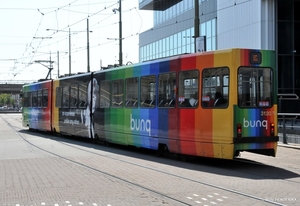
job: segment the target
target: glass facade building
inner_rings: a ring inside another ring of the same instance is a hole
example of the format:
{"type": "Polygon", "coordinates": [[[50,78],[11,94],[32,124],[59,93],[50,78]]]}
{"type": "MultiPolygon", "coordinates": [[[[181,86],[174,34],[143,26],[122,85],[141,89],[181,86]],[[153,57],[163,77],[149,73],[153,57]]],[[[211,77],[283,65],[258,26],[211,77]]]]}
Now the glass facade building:
{"type": "Polygon", "coordinates": [[[195,33],[195,2],[199,2],[199,36],[204,38],[206,51],[237,47],[241,48],[266,49],[276,50],[277,56],[278,78],[278,93],[284,93],[297,94],[300,98],[300,13],[296,11],[300,10],[300,0],[258,0],[254,1],[242,0],[238,1],[230,0],[225,1],[219,0],[154,0],[139,0],[139,5],[140,9],[153,11],[153,28],[140,34],[139,38],[140,50],[140,62],[181,54],[195,52],[197,48],[194,37],[195,33]]]}
{"type": "MultiPolygon", "coordinates": [[[[163,11],[159,10],[155,11],[153,17],[154,30],[163,30],[169,27],[170,23],[173,24],[174,20],[178,23],[178,25],[174,24],[175,31],[171,33],[167,31],[164,37],[160,38],[140,47],[140,61],[148,61],[154,59],[181,54],[187,53],[191,53],[195,52],[194,25],[190,23],[193,22],[193,16],[188,16],[185,14],[193,14],[195,6],[193,0],[188,0],[186,1],[180,1],[179,3],[175,4],[163,11]],[[181,28],[180,24],[187,22],[188,28],[184,25],[181,28]]],[[[216,50],[216,31],[217,27],[216,22],[216,17],[215,17],[200,24],[200,36],[205,36],[206,40],[206,51],[216,50]]]]}
{"type": "Polygon", "coordinates": [[[283,93],[297,94],[300,98],[300,15],[299,11],[300,7],[300,0],[278,0],[277,7],[277,14],[278,39],[277,43],[278,63],[278,68],[279,72],[278,77],[278,81],[279,89],[278,93],[283,93]]]}

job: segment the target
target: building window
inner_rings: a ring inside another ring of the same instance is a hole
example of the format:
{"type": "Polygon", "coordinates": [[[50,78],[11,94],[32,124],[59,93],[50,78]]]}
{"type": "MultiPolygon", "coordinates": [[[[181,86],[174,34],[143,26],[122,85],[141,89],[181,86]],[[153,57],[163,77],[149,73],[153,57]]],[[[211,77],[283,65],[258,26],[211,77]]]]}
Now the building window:
{"type": "Polygon", "coordinates": [[[207,21],[201,24],[200,29],[200,36],[205,36],[206,38],[206,50],[209,51],[216,50],[216,27],[217,29],[216,20],[214,17],[214,19],[207,21]]]}

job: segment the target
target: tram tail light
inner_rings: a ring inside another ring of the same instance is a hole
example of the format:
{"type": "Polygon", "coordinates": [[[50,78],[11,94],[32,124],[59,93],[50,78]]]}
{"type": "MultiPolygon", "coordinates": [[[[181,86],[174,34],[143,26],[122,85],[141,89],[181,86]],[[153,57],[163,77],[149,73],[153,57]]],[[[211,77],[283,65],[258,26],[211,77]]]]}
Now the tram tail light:
{"type": "Polygon", "coordinates": [[[238,123],[237,126],[237,137],[241,137],[242,135],[242,128],[240,123],[238,123]]]}
{"type": "Polygon", "coordinates": [[[270,125],[270,136],[274,136],[275,130],[275,125],[276,124],[272,123],[270,125]]]}

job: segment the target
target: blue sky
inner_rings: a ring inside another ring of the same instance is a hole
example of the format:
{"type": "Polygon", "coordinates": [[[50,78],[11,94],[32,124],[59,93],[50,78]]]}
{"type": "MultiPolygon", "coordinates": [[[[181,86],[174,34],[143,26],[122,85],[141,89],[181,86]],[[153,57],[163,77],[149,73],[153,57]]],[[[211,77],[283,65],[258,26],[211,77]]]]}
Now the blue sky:
{"type": "MultiPolygon", "coordinates": [[[[69,72],[69,27],[71,32],[71,67],[72,73],[83,72],[87,71],[87,35],[86,31],[87,25],[87,18],[89,18],[89,29],[93,32],[89,33],[90,55],[90,65],[91,71],[97,70],[102,66],[118,63],[119,57],[119,41],[109,40],[106,38],[119,38],[119,13],[114,14],[113,9],[119,8],[119,4],[117,0],[53,0],[49,1],[43,0],[14,0],[6,1],[0,0],[0,7],[1,16],[0,23],[2,28],[0,31],[0,81],[21,80],[34,80],[45,78],[49,70],[42,65],[33,62],[37,60],[50,61],[55,61],[53,67],[52,78],[56,78],[58,65],[57,51],[59,51],[59,64],[60,74],[65,74],[69,72]]],[[[134,63],[138,62],[138,34],[152,27],[152,11],[138,11],[138,0],[122,0],[122,7],[123,41],[123,63],[130,61],[134,63]]],[[[48,63],[44,63],[48,67],[48,63]]]]}

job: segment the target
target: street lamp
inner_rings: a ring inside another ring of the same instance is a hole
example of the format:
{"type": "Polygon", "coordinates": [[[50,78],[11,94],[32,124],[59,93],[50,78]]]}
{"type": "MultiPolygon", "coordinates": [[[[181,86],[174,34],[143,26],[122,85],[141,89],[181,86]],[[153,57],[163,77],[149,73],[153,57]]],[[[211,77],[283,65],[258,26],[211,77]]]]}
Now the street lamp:
{"type": "MultiPolygon", "coordinates": [[[[119,41],[119,65],[122,66],[123,64],[122,46],[122,39],[123,41],[122,34],[122,13],[121,4],[122,0],[119,0],[119,8],[117,9],[115,8],[112,10],[115,14],[117,10],[119,13],[119,39],[118,37],[119,41]]],[[[112,38],[108,38],[109,40],[112,38]]],[[[115,40],[117,40],[116,38],[115,40]]]]}
{"type": "MultiPolygon", "coordinates": [[[[63,32],[68,32],[69,34],[69,75],[71,75],[71,34],[70,27],[68,31],[62,30],[50,29],[46,29],[46,31],[50,31],[63,32]]],[[[87,68],[87,72],[91,71],[90,70],[89,61],[89,33],[93,32],[91,31],[89,31],[88,20],[87,22],[87,34],[88,32],[87,37],[87,59],[88,57],[87,64],[88,64],[87,68]]],[[[76,33],[82,32],[83,31],[72,31],[76,33]]]]}

